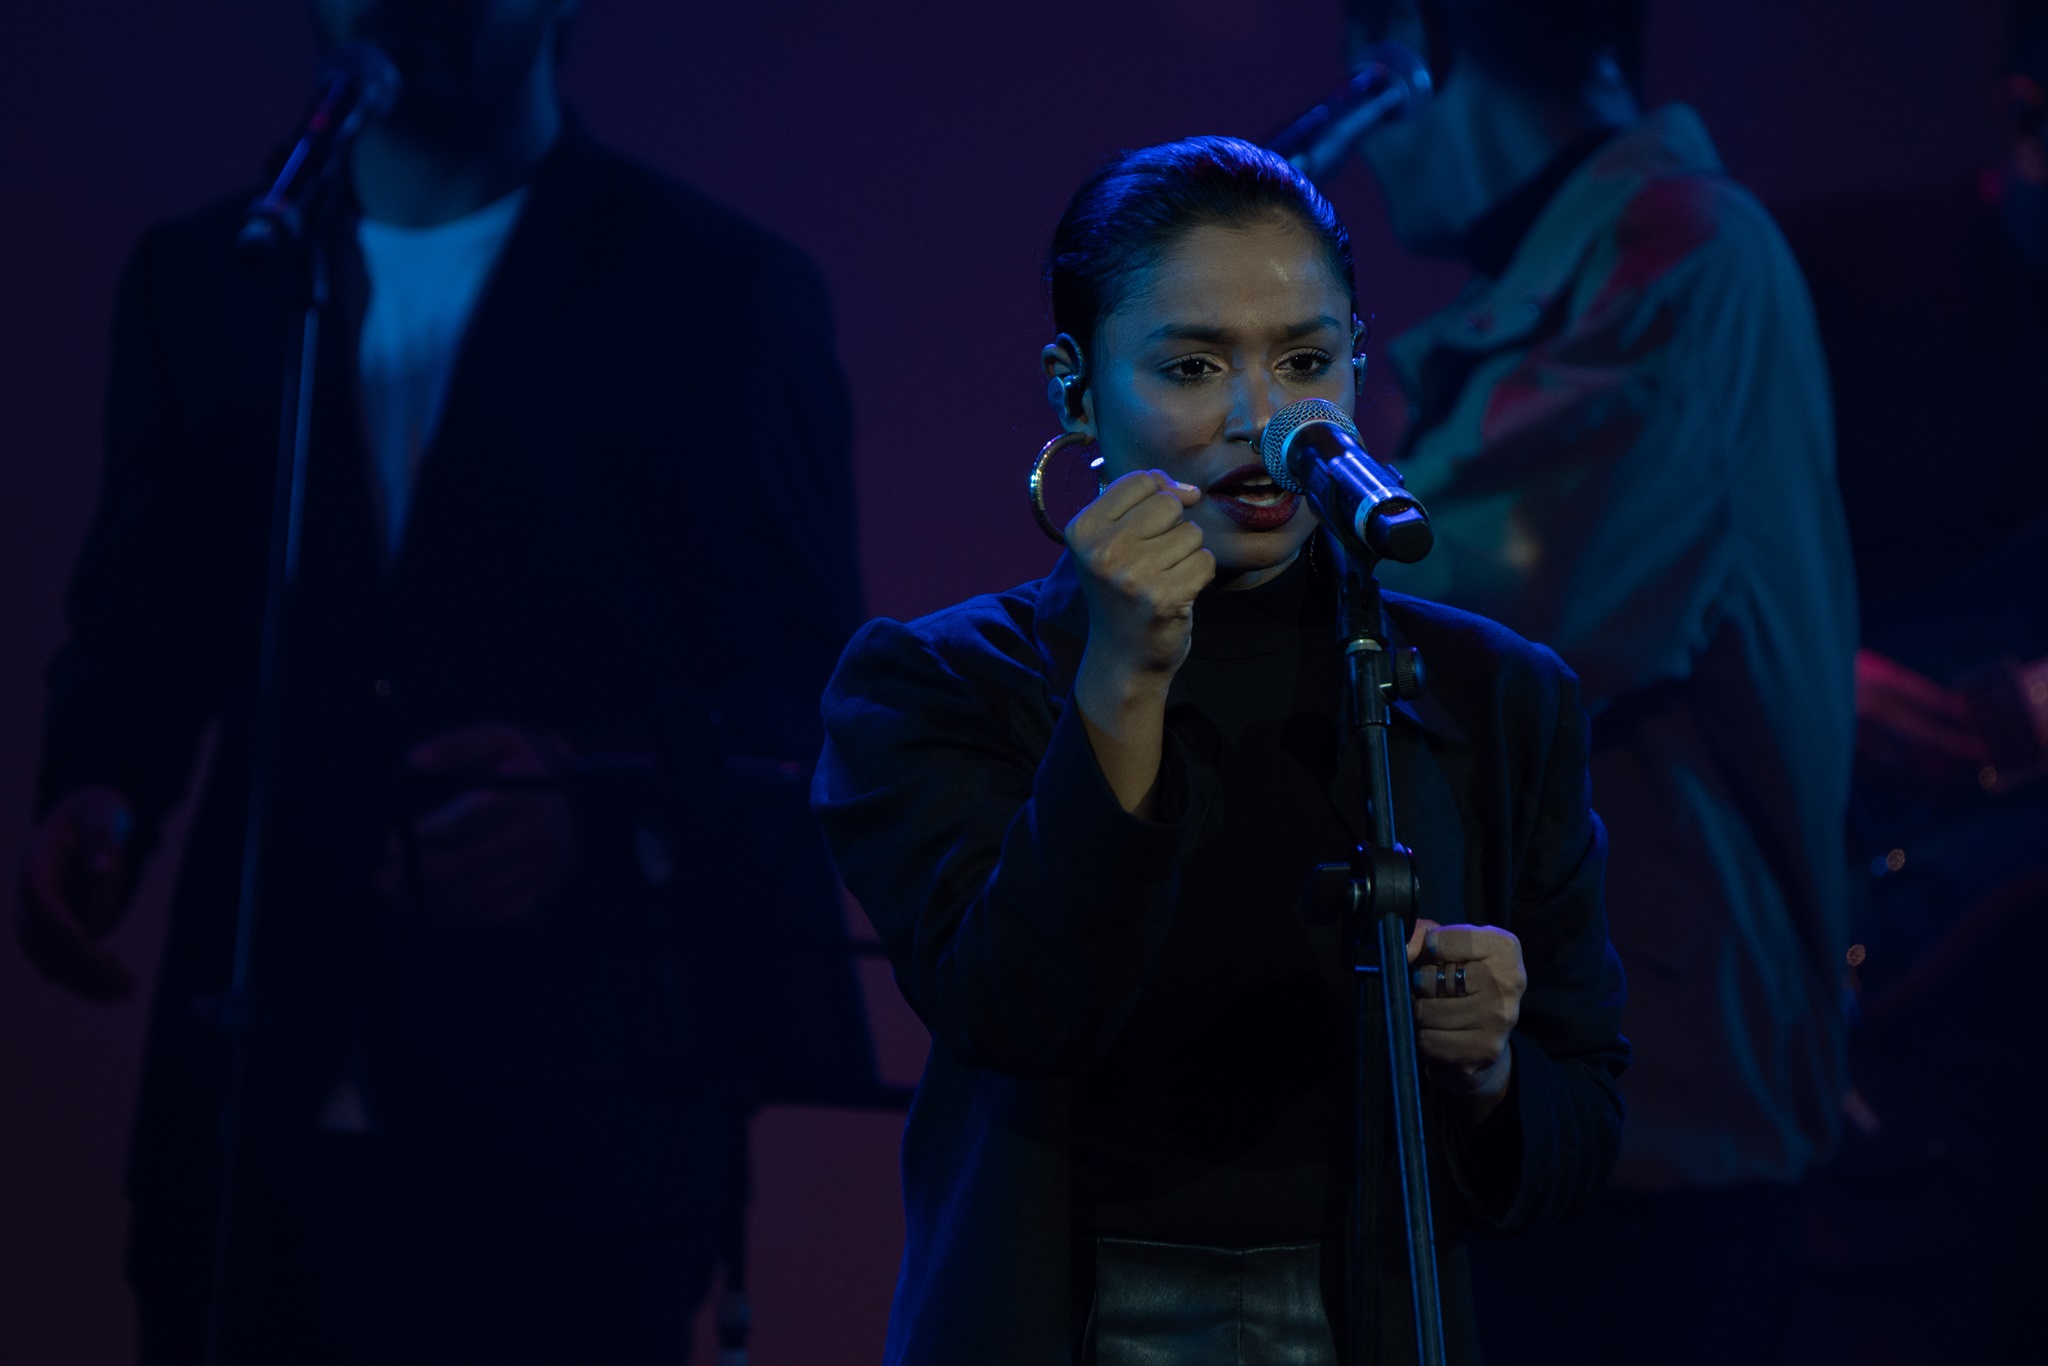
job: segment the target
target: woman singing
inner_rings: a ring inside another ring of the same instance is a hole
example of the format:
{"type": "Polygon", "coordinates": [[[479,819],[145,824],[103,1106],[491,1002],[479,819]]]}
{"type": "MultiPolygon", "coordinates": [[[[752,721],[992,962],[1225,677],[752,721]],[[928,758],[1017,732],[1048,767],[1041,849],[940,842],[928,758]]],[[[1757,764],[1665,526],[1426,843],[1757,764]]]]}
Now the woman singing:
{"type": "MultiPolygon", "coordinates": [[[[1368,828],[1342,714],[1336,555],[1302,502],[1267,481],[1256,447],[1274,410],[1309,395],[1353,408],[1359,337],[1348,235],[1323,197],[1276,156],[1234,139],[1198,138],[1123,155],[1078,191],[1057,230],[1046,269],[1057,336],[1041,355],[1050,399],[1067,433],[1098,448],[1105,487],[1065,528],[1066,551],[1046,578],[908,623],[872,621],[849,647],[827,696],[816,804],[846,880],[881,933],[903,992],[934,1036],[902,1154],[909,1234],[888,1339],[890,1363],[1335,1363],[1343,1330],[1343,1234],[1349,1197],[1351,985],[1336,931],[1302,917],[1307,870],[1347,859],[1368,828]]],[[[1507,1235],[1560,1219],[1595,1193],[1618,1148],[1621,976],[1604,931],[1602,830],[1587,804],[1587,731],[1572,676],[1553,655],[1480,618],[1389,593],[1385,605],[1396,642],[1421,648],[1432,684],[1425,699],[1399,705],[1390,740],[1400,835],[1417,853],[1425,917],[1410,946],[1450,1360],[1477,1360],[1462,1230],[1507,1235]]],[[[1380,1212],[1377,1301],[1366,1301],[1381,1363],[1415,1357],[1398,1187],[1391,1171],[1367,1196],[1380,1212]]]]}

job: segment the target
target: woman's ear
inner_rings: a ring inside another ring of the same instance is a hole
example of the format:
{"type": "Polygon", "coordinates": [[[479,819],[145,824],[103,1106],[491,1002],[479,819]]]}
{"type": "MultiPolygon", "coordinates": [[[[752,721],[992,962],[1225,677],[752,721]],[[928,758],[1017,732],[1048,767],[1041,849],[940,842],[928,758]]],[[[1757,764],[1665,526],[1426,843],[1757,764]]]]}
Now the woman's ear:
{"type": "Polygon", "coordinates": [[[1041,363],[1048,380],[1047,398],[1064,431],[1085,436],[1092,440],[1095,436],[1091,393],[1086,382],[1084,361],[1077,345],[1069,335],[1062,333],[1042,349],[1041,363]]]}

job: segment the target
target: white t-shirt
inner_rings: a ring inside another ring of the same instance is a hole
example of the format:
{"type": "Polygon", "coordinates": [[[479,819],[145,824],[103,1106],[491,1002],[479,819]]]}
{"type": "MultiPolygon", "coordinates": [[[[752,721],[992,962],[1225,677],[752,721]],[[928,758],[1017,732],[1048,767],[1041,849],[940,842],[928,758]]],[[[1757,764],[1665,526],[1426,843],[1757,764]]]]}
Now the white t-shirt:
{"type": "Polygon", "coordinates": [[[526,201],[523,187],[466,217],[428,228],[409,228],[363,219],[357,232],[370,287],[358,358],[364,432],[388,559],[395,556],[402,541],[418,464],[433,439],[460,344],[479,295],[526,201]]]}

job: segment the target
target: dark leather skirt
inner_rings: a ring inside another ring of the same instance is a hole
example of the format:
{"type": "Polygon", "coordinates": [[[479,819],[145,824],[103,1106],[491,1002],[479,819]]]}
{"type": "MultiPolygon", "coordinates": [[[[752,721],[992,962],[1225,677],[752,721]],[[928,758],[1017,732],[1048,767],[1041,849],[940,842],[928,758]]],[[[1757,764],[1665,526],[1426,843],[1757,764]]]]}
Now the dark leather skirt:
{"type": "Polygon", "coordinates": [[[1079,1359],[1084,1366],[1336,1366],[1338,1358],[1322,1295],[1322,1246],[1315,1242],[1243,1250],[1097,1237],[1089,1242],[1094,1267],[1093,1294],[1082,1332],[1079,1359]]]}

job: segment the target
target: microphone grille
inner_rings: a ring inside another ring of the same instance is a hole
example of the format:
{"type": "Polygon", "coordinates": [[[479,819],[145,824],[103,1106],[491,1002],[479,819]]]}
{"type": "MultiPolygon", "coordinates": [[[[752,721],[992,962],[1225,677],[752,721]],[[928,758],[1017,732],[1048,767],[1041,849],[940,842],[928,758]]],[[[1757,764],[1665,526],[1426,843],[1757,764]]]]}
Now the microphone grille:
{"type": "Polygon", "coordinates": [[[1355,437],[1359,430],[1349,415],[1332,402],[1319,398],[1305,398],[1284,407],[1274,414],[1265,427],[1260,443],[1262,460],[1268,474],[1277,485],[1290,492],[1300,493],[1305,490],[1288,470],[1286,458],[1289,441],[1303,426],[1317,422],[1328,423],[1355,437]]]}

